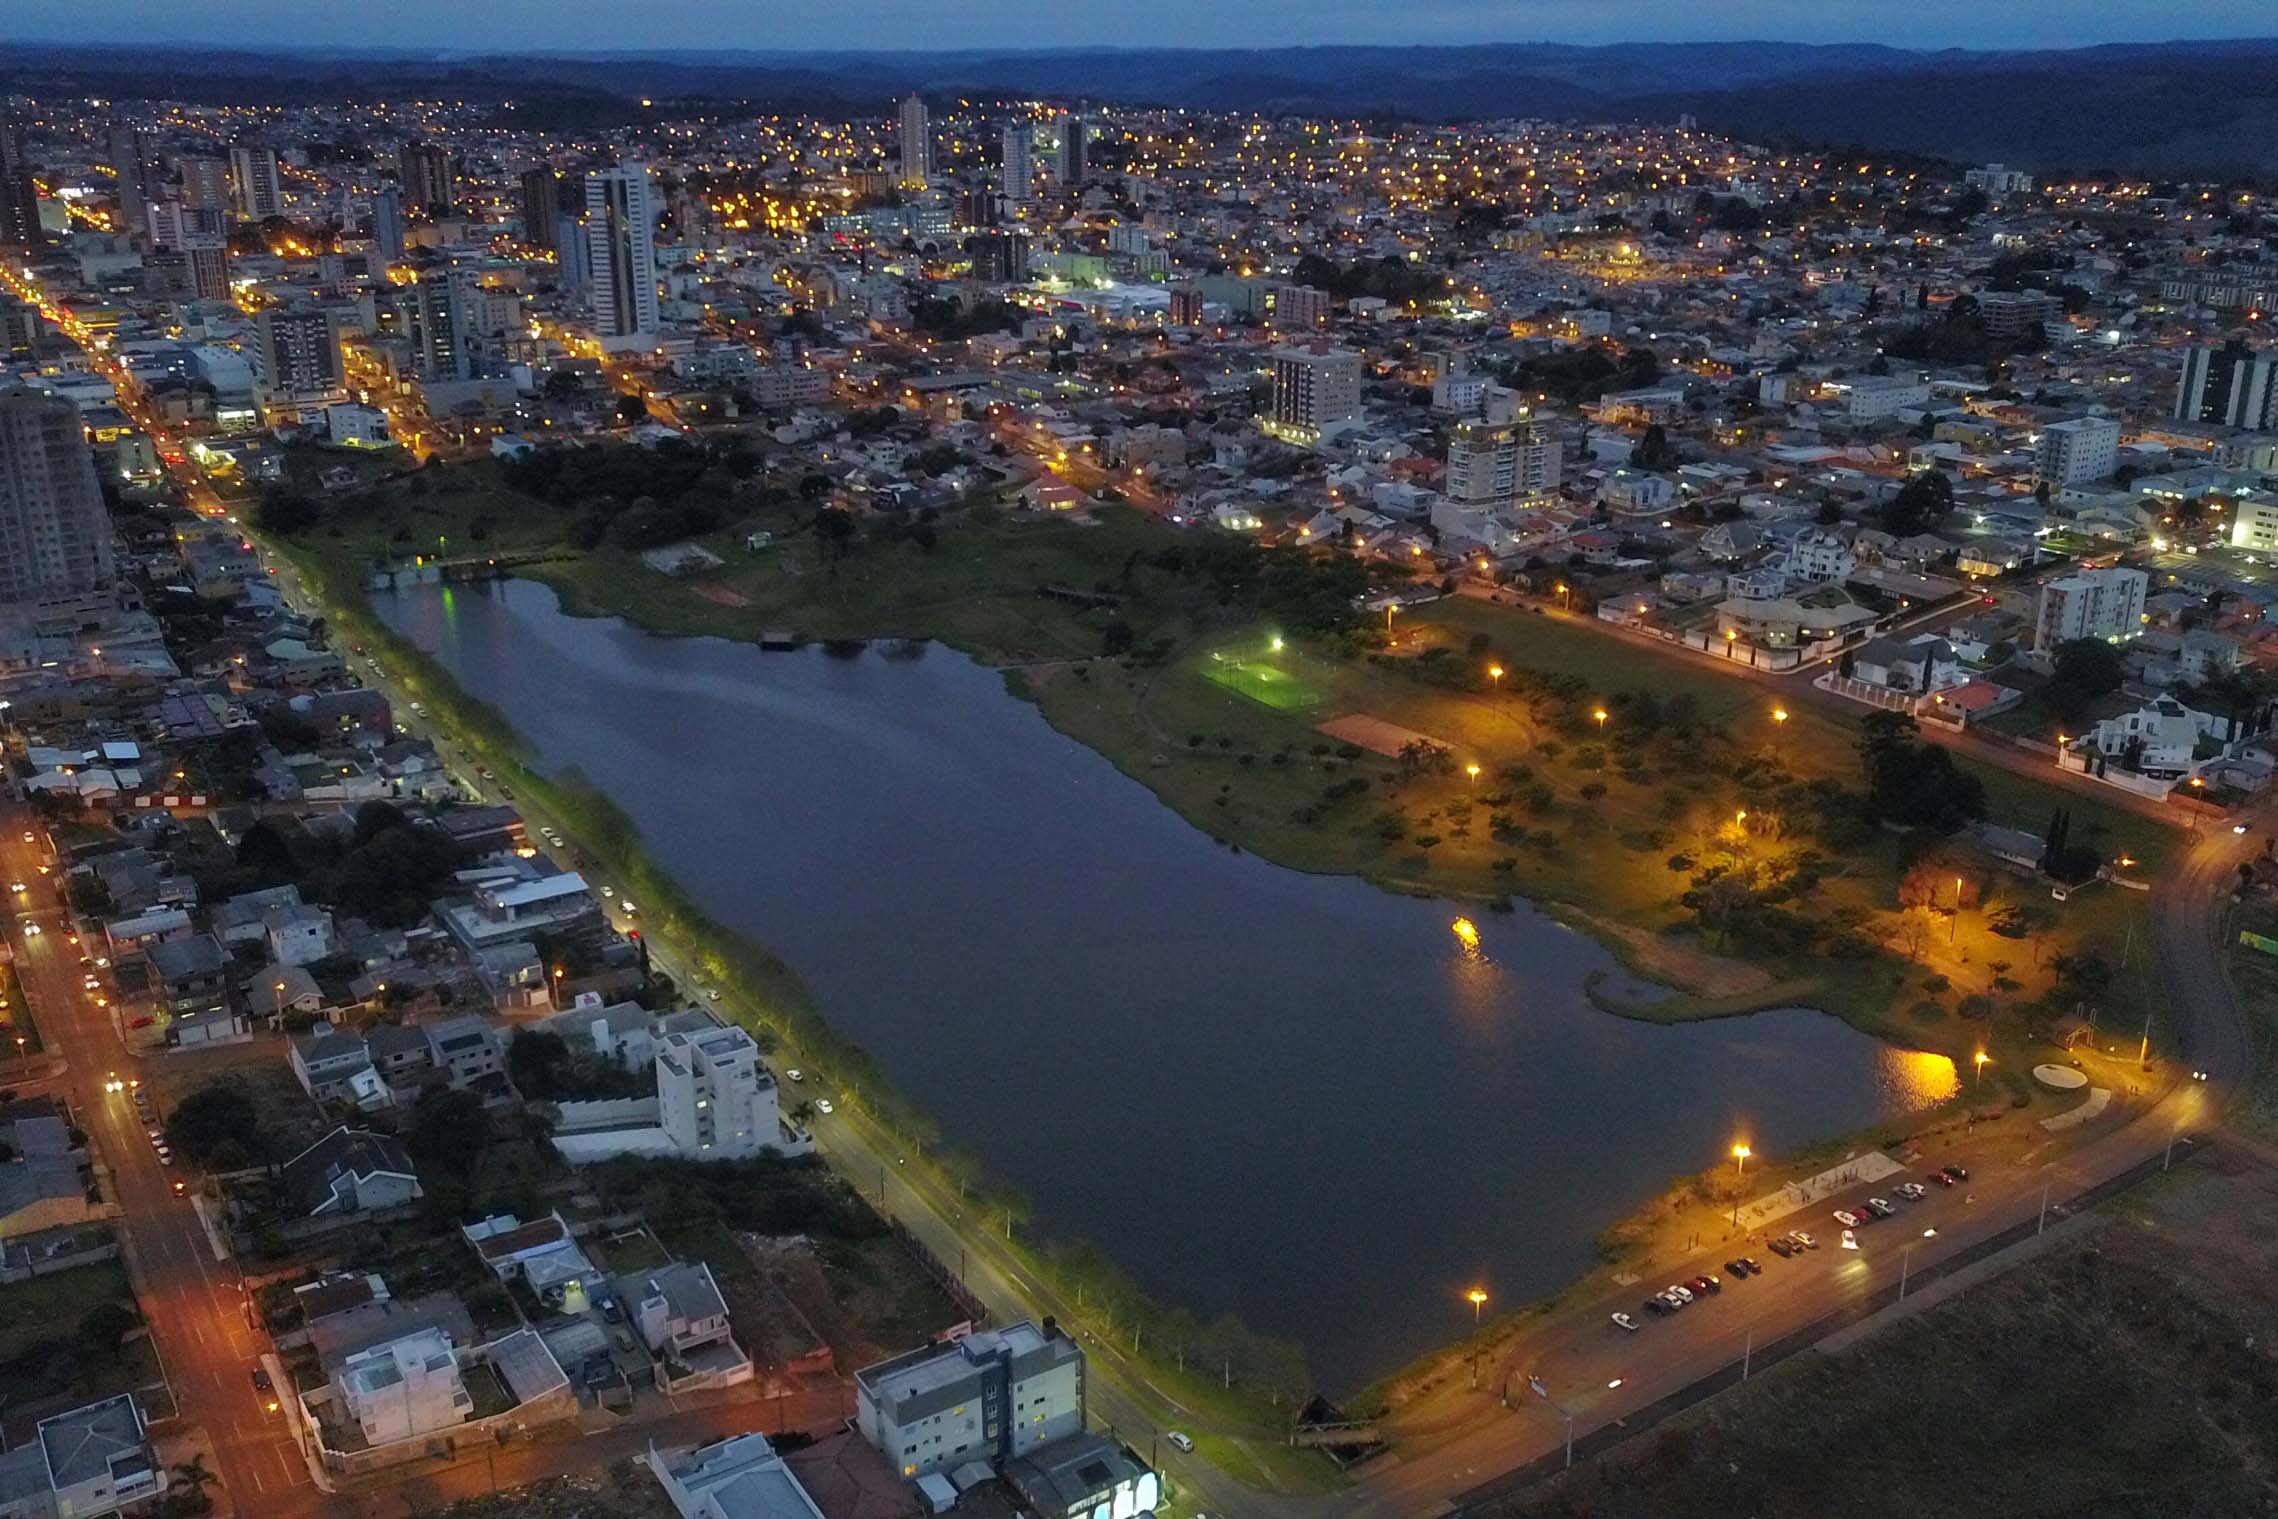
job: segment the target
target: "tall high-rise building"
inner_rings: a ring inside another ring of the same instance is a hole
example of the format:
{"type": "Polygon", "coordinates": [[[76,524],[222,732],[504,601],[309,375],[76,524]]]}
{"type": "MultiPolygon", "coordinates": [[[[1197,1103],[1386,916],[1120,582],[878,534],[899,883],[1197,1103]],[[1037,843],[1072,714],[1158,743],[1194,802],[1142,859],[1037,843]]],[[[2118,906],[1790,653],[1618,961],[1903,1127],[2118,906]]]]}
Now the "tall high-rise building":
{"type": "Polygon", "coordinates": [[[631,164],[589,174],[586,181],[586,238],[589,256],[592,309],[599,339],[604,350],[650,347],[660,326],[655,260],[653,184],[645,164],[631,164]]]}
{"type": "Polygon", "coordinates": [[[2200,345],[2187,350],[2172,415],[2178,420],[2217,424],[2255,431],[2278,430],[2278,349],[2258,350],[2235,338],[2219,349],[2200,345]]]}
{"type": "Polygon", "coordinates": [[[70,400],[23,388],[0,391],[0,612],[27,617],[41,630],[63,632],[96,625],[111,602],[114,579],[112,531],[78,409],[70,400]]]}
{"type": "Polygon", "coordinates": [[[147,225],[148,208],[157,182],[157,165],[146,134],[125,122],[113,121],[108,128],[108,160],[115,174],[115,190],[119,211],[119,229],[133,235],[142,235],[147,225]]]}
{"type": "MultiPolygon", "coordinates": [[[[565,209],[556,221],[553,242],[557,258],[556,281],[562,293],[573,300],[584,301],[590,289],[592,272],[584,218],[565,209]]],[[[584,183],[580,181],[578,192],[580,204],[584,194],[584,183]]]]}
{"type": "Polygon", "coordinates": [[[220,208],[198,207],[174,200],[153,201],[149,210],[150,233],[155,252],[147,265],[161,273],[168,293],[208,300],[228,299],[228,251],[225,214],[220,208]]]}
{"type": "Polygon", "coordinates": [[[405,244],[404,223],[401,193],[395,189],[382,189],[373,195],[371,205],[371,233],[376,252],[384,260],[391,263],[401,259],[405,244]]]}
{"type": "Polygon", "coordinates": [[[1461,507],[1507,508],[1556,490],[1561,473],[1561,449],[1543,428],[1530,422],[1495,424],[1464,420],[1453,427],[1448,447],[1444,496],[1461,507]]]}
{"type": "Polygon", "coordinates": [[[397,289],[394,298],[396,331],[410,345],[413,373],[422,381],[468,380],[473,374],[473,360],[461,295],[461,277],[442,270],[423,275],[416,283],[397,289]]]}
{"type": "Polygon", "coordinates": [[[1304,348],[1285,347],[1272,351],[1273,379],[1271,427],[1277,434],[1307,443],[1360,415],[1361,354],[1323,342],[1304,348]]]}
{"type": "Polygon", "coordinates": [[[1016,204],[1025,202],[1033,195],[1035,130],[1032,123],[1024,120],[1008,123],[1002,131],[1002,171],[1003,193],[1008,200],[1016,204]]]}
{"type": "Polygon", "coordinates": [[[29,162],[25,157],[20,132],[14,120],[0,116],[0,247],[27,248],[41,246],[46,240],[39,218],[37,192],[29,162]]]}
{"type": "Polygon", "coordinates": [[[176,167],[182,179],[182,200],[192,207],[212,210],[226,215],[231,205],[230,163],[227,159],[205,155],[187,155],[176,159],[176,167]]]}
{"type": "Polygon", "coordinates": [[[454,199],[454,173],[449,151],[441,145],[413,141],[405,143],[399,151],[399,180],[405,205],[414,211],[431,216],[447,215],[452,210],[454,199]]]}
{"type": "Polygon", "coordinates": [[[932,151],[929,113],[921,97],[914,93],[900,105],[901,184],[921,188],[930,186],[932,175],[932,151]]]}
{"type": "Polygon", "coordinates": [[[2036,448],[2036,473],[2038,482],[2057,489],[2108,479],[2116,468],[2121,429],[2118,420],[2108,417],[2083,417],[2043,426],[2036,448]]]}
{"type": "Polygon", "coordinates": [[[257,146],[233,147],[231,158],[240,212],[247,220],[260,221],[285,215],[283,184],[276,153],[273,149],[257,146]]]}
{"type": "Polygon", "coordinates": [[[986,283],[1011,283],[1027,280],[1030,269],[1030,240],[1024,232],[992,231],[968,237],[964,243],[965,250],[971,258],[973,278],[986,283]]]}
{"type": "Polygon", "coordinates": [[[332,314],[321,308],[272,306],[262,310],[256,319],[256,374],[262,386],[272,399],[302,398],[324,395],[341,389],[344,375],[339,329],[332,314]]]}
{"type": "Polygon", "coordinates": [[[519,181],[524,243],[539,247],[554,249],[558,223],[563,208],[560,178],[550,166],[540,165],[523,172],[519,181]]]}
{"type": "Polygon", "coordinates": [[[1059,136],[1055,162],[1055,176],[1063,186],[1074,186],[1081,183],[1088,171],[1088,127],[1083,118],[1071,114],[1062,118],[1059,124],[1059,136]]]}

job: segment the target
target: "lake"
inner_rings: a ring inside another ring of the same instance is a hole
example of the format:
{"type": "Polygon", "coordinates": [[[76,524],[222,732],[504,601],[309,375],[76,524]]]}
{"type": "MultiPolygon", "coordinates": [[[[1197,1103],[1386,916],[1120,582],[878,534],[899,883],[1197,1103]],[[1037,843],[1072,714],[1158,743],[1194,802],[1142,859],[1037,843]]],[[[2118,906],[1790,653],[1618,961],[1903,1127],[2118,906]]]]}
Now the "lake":
{"type": "Polygon", "coordinates": [[[1553,1290],[1593,1265],[1595,1236],[1678,1174],[1716,1162],[1741,1135],[1767,1155],[1859,1128],[1950,1091],[1946,1063],[1893,1049],[1803,1009],[1664,1028],[1602,1013],[1583,994],[1585,976],[1619,967],[1596,942],[1524,907],[1509,916],[1389,894],[1355,878],[1307,876],[1217,844],[1005,689],[1000,675],[945,647],[782,652],[716,639],[662,639],[619,621],[567,617],[542,583],[510,581],[379,595],[376,610],[527,736],[542,772],[577,767],[636,819],[654,856],[722,922],[789,960],[831,1023],[870,1050],[898,1088],[1037,1206],[1031,1231],[1089,1237],[1158,1297],[1300,1340],[1327,1388],[1345,1392],[1470,1326],[1462,1291],[1479,1282],[1504,1306],[1553,1290]],[[1450,931],[1459,911],[1477,923],[1475,949],[1450,931]]]}

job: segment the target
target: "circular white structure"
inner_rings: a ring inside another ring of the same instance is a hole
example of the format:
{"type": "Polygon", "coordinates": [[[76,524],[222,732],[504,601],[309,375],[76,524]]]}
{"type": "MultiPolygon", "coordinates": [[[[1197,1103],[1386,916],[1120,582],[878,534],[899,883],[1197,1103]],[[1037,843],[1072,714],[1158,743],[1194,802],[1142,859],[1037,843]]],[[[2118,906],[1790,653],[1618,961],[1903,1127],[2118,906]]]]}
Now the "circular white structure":
{"type": "Polygon", "coordinates": [[[2071,1067],[2051,1064],[2042,1064],[2034,1067],[2032,1073],[2037,1081],[2052,1089],[2062,1091],[2076,1090],[2087,1085],[2088,1079],[2084,1073],[2071,1067]]]}

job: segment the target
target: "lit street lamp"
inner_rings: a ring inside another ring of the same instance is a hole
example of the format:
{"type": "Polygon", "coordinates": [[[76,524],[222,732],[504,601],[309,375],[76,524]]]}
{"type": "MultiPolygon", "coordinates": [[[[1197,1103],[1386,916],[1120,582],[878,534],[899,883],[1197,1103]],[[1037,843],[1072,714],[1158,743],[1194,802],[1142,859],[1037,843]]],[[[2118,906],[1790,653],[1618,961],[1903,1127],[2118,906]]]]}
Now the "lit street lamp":
{"type": "Polygon", "coordinates": [[[1779,733],[1789,718],[1790,713],[1782,706],[1775,706],[1771,715],[1775,725],[1775,750],[1778,746],[1777,742],[1779,733]]]}
{"type": "Polygon", "coordinates": [[[1602,735],[1609,715],[1605,708],[1601,707],[1594,710],[1593,715],[1602,735]]]}
{"type": "Polygon", "coordinates": [[[1492,681],[1499,682],[1505,672],[1503,667],[1499,664],[1489,664],[1487,672],[1492,681]]]}
{"type": "Polygon", "coordinates": [[[1474,1308],[1475,1332],[1480,1326],[1482,1309],[1489,1296],[1483,1289],[1475,1287],[1467,1292],[1466,1299],[1474,1308]]]}
{"type": "Polygon", "coordinates": [[[1481,767],[1474,761],[1466,765],[1465,769],[1469,783],[1475,787],[1476,780],[1481,772],[1481,767]]]}
{"type": "MultiPolygon", "coordinates": [[[[1752,1153],[1750,1146],[1744,1141],[1733,1144],[1731,1152],[1736,1162],[1736,1182],[1744,1175],[1745,1161],[1752,1153]]],[[[1735,1229],[1739,1228],[1740,1192],[1736,1186],[1732,1224],[1735,1229]]]]}
{"type": "Polygon", "coordinates": [[[1974,1054],[1973,1059],[1975,1069],[1973,1075],[1973,1090],[1982,1080],[1982,1070],[1991,1057],[1981,1049],[1974,1054]]]}

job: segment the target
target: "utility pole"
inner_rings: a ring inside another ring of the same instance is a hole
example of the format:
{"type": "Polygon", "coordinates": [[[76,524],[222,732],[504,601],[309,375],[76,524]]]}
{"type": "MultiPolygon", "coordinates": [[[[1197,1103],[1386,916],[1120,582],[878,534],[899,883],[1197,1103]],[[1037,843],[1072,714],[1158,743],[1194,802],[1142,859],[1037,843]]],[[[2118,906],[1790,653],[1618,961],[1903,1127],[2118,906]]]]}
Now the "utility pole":
{"type": "Polygon", "coordinates": [[[2041,1234],[2045,1228],[2045,1223],[2051,1184],[2051,1179],[2045,1177],[2036,1227],[2036,1235],[2041,1234]]]}
{"type": "Polygon", "coordinates": [[[1741,1377],[1742,1382],[1746,1381],[1750,1373],[1750,1365],[1752,1358],[1752,1349],[1753,1331],[1751,1326],[1747,1333],[1744,1348],[1743,1366],[1741,1377]]]}
{"type": "Polygon", "coordinates": [[[2139,1053],[2139,1068],[2148,1071],[2148,1042],[2153,1016],[2152,1011],[2147,1009],[2147,1013],[2139,1053]]]}

